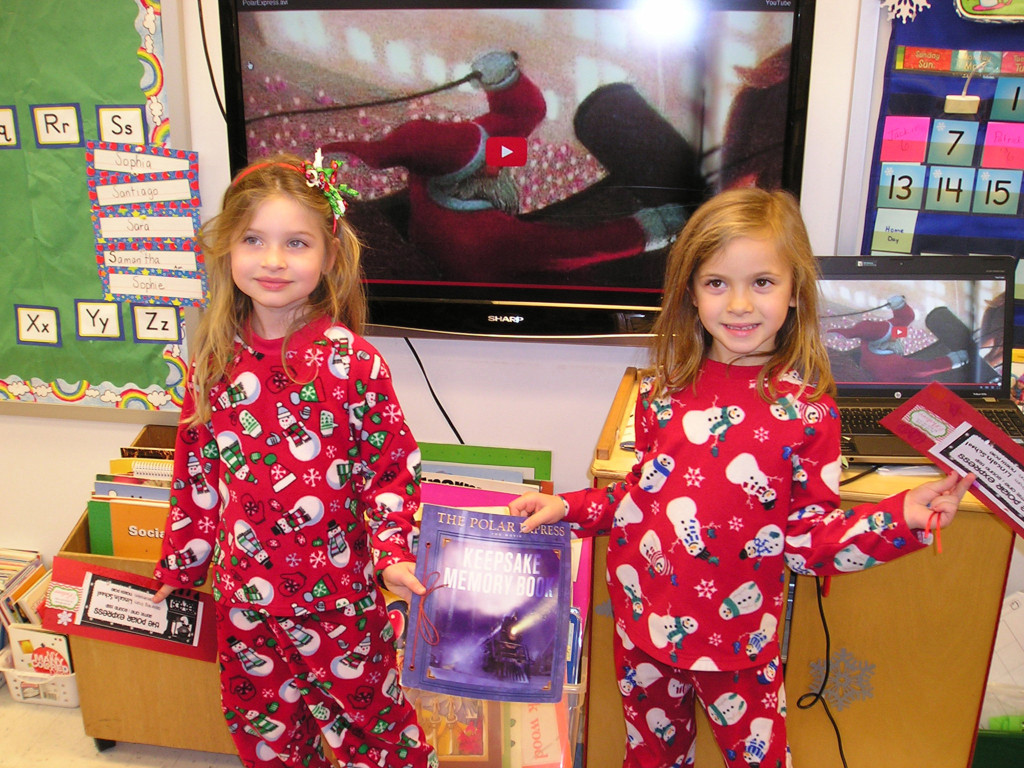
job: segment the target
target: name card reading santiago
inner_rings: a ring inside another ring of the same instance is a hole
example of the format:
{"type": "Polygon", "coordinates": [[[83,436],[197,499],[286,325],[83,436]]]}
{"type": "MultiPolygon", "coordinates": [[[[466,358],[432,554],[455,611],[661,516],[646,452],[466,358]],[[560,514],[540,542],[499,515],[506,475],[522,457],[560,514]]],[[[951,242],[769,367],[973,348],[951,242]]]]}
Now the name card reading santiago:
{"type": "Polygon", "coordinates": [[[111,206],[124,204],[141,203],[167,202],[187,199],[190,195],[190,186],[187,179],[171,179],[167,180],[152,180],[119,184],[112,184],[97,186],[96,191],[98,206],[111,206]]]}

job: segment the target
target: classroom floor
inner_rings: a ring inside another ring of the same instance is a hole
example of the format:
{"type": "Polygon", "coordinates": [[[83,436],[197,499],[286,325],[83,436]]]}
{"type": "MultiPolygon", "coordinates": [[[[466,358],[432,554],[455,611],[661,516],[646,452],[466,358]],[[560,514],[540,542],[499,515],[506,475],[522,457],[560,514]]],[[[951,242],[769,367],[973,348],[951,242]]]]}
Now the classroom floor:
{"type": "Polygon", "coordinates": [[[12,698],[6,686],[0,686],[0,768],[97,768],[130,766],[134,768],[241,768],[237,756],[125,743],[119,743],[104,752],[98,751],[94,739],[84,734],[80,709],[19,702],[12,698]]]}

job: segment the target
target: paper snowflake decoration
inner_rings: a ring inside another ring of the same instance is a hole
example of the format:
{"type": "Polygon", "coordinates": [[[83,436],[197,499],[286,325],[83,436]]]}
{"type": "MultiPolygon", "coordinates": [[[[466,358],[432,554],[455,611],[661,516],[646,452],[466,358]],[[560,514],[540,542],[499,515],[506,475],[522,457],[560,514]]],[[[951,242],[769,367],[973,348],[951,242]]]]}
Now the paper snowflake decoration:
{"type": "Polygon", "coordinates": [[[888,12],[888,18],[891,22],[894,18],[899,18],[903,24],[909,20],[913,21],[919,11],[930,8],[929,0],[881,0],[881,4],[888,12]]]}
{"type": "MultiPolygon", "coordinates": [[[[837,711],[841,711],[855,702],[872,698],[874,693],[871,681],[876,665],[856,658],[845,648],[831,654],[828,683],[824,692],[824,699],[837,711]]],[[[825,670],[824,658],[811,663],[811,691],[820,689],[825,670]]]]}

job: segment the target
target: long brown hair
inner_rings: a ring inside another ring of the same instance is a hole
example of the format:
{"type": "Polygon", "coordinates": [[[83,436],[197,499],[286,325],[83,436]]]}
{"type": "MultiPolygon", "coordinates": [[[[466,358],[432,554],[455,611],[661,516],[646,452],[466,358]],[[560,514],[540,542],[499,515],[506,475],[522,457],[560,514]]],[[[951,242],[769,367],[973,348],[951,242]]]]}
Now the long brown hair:
{"type": "Polygon", "coordinates": [[[758,373],[757,386],[762,397],[769,400],[775,396],[774,380],[791,369],[799,373],[813,400],[835,390],[827,354],[819,332],[818,315],[818,267],[796,199],[789,192],[743,188],[722,192],[703,204],[691,217],[670,250],[667,260],[662,309],[653,327],[654,335],[651,347],[651,361],[655,375],[655,396],[667,395],[695,382],[710,347],[710,336],[700,323],[693,292],[694,276],[702,264],[719,253],[733,239],[743,237],[767,240],[792,270],[793,294],[796,302],[776,336],[776,348],[758,373]]]}
{"type": "Polygon", "coordinates": [[[344,218],[337,219],[337,233],[333,211],[327,199],[319,189],[309,186],[302,171],[303,161],[295,155],[281,154],[262,159],[239,172],[224,195],[221,212],[201,227],[199,241],[205,262],[209,288],[209,299],[193,341],[194,369],[189,381],[195,404],[195,411],[188,423],[193,425],[207,422],[211,414],[209,390],[228,374],[235,355],[235,339],[248,337],[253,310],[252,300],[235,286],[231,270],[231,250],[247,229],[258,207],[267,200],[280,196],[287,197],[317,214],[328,255],[334,255],[333,262],[310,295],[304,312],[297,316],[283,343],[282,356],[292,333],[316,318],[326,316],[359,334],[363,332],[367,309],[360,264],[361,244],[356,234],[344,218]]]}

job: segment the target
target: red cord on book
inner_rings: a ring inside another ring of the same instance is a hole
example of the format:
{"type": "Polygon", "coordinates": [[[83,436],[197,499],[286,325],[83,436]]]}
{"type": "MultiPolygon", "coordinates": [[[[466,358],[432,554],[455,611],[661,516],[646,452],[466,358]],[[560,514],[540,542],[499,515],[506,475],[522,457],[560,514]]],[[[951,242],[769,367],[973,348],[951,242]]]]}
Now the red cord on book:
{"type": "Polygon", "coordinates": [[[941,527],[936,520],[936,518],[941,518],[941,513],[936,510],[931,513],[926,524],[925,530],[925,534],[929,536],[934,521],[936,521],[934,530],[936,546],[936,551],[939,555],[942,553],[941,536],[941,527]]]}
{"type": "Polygon", "coordinates": [[[426,574],[426,591],[420,598],[417,614],[417,632],[429,646],[437,645],[440,639],[436,627],[427,614],[424,607],[427,597],[435,590],[447,587],[447,583],[431,583],[440,579],[440,574],[437,570],[426,574]]]}
{"type": "MultiPolygon", "coordinates": [[[[448,587],[446,583],[435,583],[441,576],[439,571],[431,571],[425,575],[426,592],[420,597],[415,624],[415,630],[412,642],[412,653],[409,657],[409,669],[415,669],[416,647],[421,637],[425,643],[432,646],[437,645],[440,639],[437,629],[424,610],[425,602],[429,595],[438,588],[448,587]]],[[[424,546],[422,556],[426,565],[429,560],[431,547],[428,541],[424,546]]]]}

